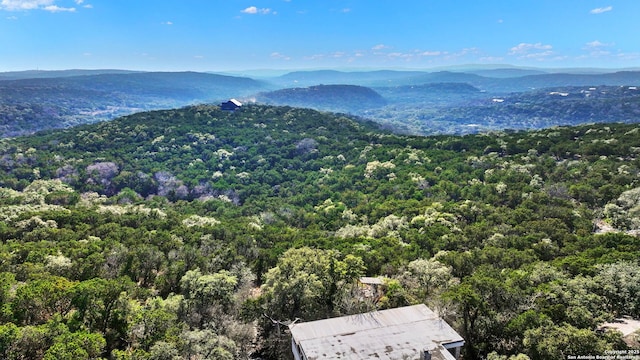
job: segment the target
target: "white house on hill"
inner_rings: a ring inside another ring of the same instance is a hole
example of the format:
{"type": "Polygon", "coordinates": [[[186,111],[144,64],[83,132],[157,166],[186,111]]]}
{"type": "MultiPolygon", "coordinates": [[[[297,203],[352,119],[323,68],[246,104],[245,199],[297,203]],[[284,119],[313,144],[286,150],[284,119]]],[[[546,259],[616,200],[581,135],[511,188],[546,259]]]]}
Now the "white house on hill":
{"type": "Polygon", "coordinates": [[[239,101],[235,99],[230,99],[229,101],[225,102],[223,102],[220,106],[221,110],[229,110],[231,111],[236,110],[242,106],[242,103],[239,101]]]}
{"type": "Polygon", "coordinates": [[[289,326],[292,336],[292,350],[295,360],[347,359],[375,359],[398,360],[410,359],[421,360],[457,360],[465,340],[444,321],[425,305],[412,306],[302,323],[295,323],[289,326]]]}

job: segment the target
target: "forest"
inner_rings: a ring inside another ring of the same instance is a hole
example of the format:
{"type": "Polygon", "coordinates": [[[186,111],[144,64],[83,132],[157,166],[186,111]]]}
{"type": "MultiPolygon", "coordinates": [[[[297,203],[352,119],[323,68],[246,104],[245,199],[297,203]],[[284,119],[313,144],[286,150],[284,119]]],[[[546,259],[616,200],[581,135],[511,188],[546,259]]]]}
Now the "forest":
{"type": "Polygon", "coordinates": [[[289,332],[276,324],[312,320],[421,303],[429,305],[465,338],[463,359],[566,359],[570,355],[595,355],[640,347],[639,332],[624,337],[620,332],[599,330],[602,323],[625,317],[640,318],[640,125],[614,122],[523,131],[498,131],[460,135],[411,136],[394,134],[363,118],[284,106],[248,105],[235,112],[221,111],[217,106],[197,105],[178,109],[144,112],[100,123],[0,140],[0,359],[287,359],[291,357],[289,332]],[[360,297],[360,276],[382,277],[384,296],[374,299],[360,297]]]}

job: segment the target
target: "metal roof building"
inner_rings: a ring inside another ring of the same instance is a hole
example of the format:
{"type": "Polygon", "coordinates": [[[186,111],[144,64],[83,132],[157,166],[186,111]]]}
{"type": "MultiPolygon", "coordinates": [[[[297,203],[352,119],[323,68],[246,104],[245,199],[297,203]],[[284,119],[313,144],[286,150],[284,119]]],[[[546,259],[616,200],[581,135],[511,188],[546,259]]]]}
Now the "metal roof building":
{"type": "Polygon", "coordinates": [[[242,105],[243,104],[239,101],[235,99],[230,99],[229,101],[225,102],[223,102],[220,106],[222,110],[228,110],[232,111],[237,109],[241,107],[242,105]]]}
{"type": "Polygon", "coordinates": [[[377,359],[398,360],[402,359],[453,360],[459,357],[461,348],[464,344],[464,339],[444,321],[425,305],[412,306],[302,323],[296,323],[289,326],[292,336],[292,350],[296,360],[344,359],[377,359]]]}

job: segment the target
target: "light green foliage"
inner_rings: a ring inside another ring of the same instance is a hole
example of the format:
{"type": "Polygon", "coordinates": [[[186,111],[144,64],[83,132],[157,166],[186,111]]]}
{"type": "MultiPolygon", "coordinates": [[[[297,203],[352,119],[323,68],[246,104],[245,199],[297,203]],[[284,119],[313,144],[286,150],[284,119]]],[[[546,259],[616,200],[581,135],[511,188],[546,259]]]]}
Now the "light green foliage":
{"type": "Polygon", "coordinates": [[[188,227],[198,226],[199,227],[210,226],[214,226],[220,224],[220,221],[219,221],[212,217],[204,217],[196,215],[192,215],[187,218],[183,220],[183,224],[188,227]]]}
{"type": "Polygon", "coordinates": [[[417,226],[420,232],[425,232],[430,227],[437,225],[443,226],[454,231],[459,231],[459,228],[456,226],[457,220],[454,214],[444,211],[441,203],[436,202],[432,204],[425,210],[423,214],[413,217],[410,222],[413,226],[417,226]]]}
{"type": "Polygon", "coordinates": [[[398,280],[394,279],[385,278],[384,281],[383,291],[384,295],[379,299],[376,305],[378,309],[385,309],[394,308],[411,305],[415,301],[408,292],[398,280]]]}
{"type": "MultiPolygon", "coordinates": [[[[130,336],[129,341],[135,344],[139,344],[140,348],[147,350],[152,354],[157,351],[156,345],[160,343],[166,345],[163,339],[171,339],[181,332],[183,327],[178,320],[178,316],[183,297],[180,295],[174,295],[164,300],[161,298],[155,298],[147,300],[144,304],[134,311],[130,321],[130,336]]],[[[172,353],[168,350],[167,353],[172,353]]]]}
{"type": "Polygon", "coordinates": [[[44,323],[56,315],[65,315],[72,310],[72,292],[75,284],[66,278],[57,276],[51,276],[46,278],[32,281],[18,286],[15,292],[15,296],[12,302],[12,311],[16,319],[22,324],[40,324],[44,323]]]}
{"type": "Polygon", "coordinates": [[[319,250],[308,248],[290,249],[281,256],[276,267],[269,270],[266,275],[263,290],[268,300],[267,310],[272,317],[292,320],[296,318],[301,318],[307,320],[317,319],[334,314],[335,305],[344,294],[347,287],[363,273],[364,267],[362,260],[354,256],[349,256],[345,258],[335,250],[319,250]]]}
{"type": "Polygon", "coordinates": [[[95,360],[102,359],[101,355],[106,343],[104,338],[100,335],[83,332],[72,333],[64,334],[55,338],[54,343],[45,353],[43,359],[46,360],[72,359],[87,360],[95,360]]]}
{"type": "Polygon", "coordinates": [[[610,203],[605,206],[604,211],[605,216],[613,226],[621,230],[627,230],[640,231],[640,187],[638,187],[624,192],[617,198],[615,202],[610,203]]]}
{"type": "MultiPolygon", "coordinates": [[[[58,180],[35,180],[21,191],[17,191],[10,189],[0,188],[0,217],[0,221],[9,221],[17,218],[26,213],[52,211],[67,211],[65,208],[55,203],[58,201],[50,201],[52,196],[77,196],[74,189],[58,180]]],[[[25,226],[26,220],[18,224],[18,226],[25,226]]],[[[75,203],[77,199],[69,202],[75,203]]]]}
{"type": "Polygon", "coordinates": [[[489,360],[530,360],[530,357],[525,354],[520,353],[520,354],[508,356],[506,355],[500,355],[496,352],[492,352],[490,353],[489,353],[486,359],[489,360]]]}
{"type": "Polygon", "coordinates": [[[456,284],[458,280],[453,277],[451,267],[444,264],[434,258],[429,259],[419,259],[409,262],[406,272],[403,275],[403,282],[406,284],[405,287],[412,290],[414,294],[418,295],[420,299],[434,298],[443,291],[456,284]]]}
{"type": "Polygon", "coordinates": [[[404,217],[400,217],[392,214],[381,219],[373,225],[361,224],[363,225],[347,225],[337,230],[334,236],[345,238],[365,237],[376,238],[385,237],[400,238],[400,230],[407,228],[407,219],[404,217]]]}
{"type": "Polygon", "coordinates": [[[208,359],[233,360],[237,357],[234,356],[237,350],[234,342],[224,336],[220,336],[209,330],[195,330],[182,333],[180,339],[182,350],[182,357],[188,359],[199,359],[197,358],[208,359]]]}
{"type": "Polygon", "coordinates": [[[637,262],[620,262],[612,264],[607,264],[598,266],[598,272],[594,277],[595,284],[594,289],[597,293],[601,295],[606,306],[616,317],[625,316],[629,316],[636,318],[640,318],[640,264],[637,262]]]}
{"type": "Polygon", "coordinates": [[[149,352],[149,360],[179,360],[184,359],[180,355],[179,351],[174,344],[162,341],[157,341],[151,348],[149,352]]]}
{"type": "Polygon", "coordinates": [[[564,324],[559,326],[554,325],[526,331],[523,342],[526,349],[533,359],[541,359],[558,360],[567,359],[570,355],[575,356],[584,355],[603,354],[608,347],[604,340],[598,338],[594,331],[587,329],[582,329],[576,328],[568,324],[564,324]]]}
{"type": "Polygon", "coordinates": [[[203,275],[198,269],[188,271],[182,278],[180,282],[183,294],[187,301],[191,301],[197,306],[205,306],[209,304],[219,304],[223,306],[229,306],[233,299],[233,293],[238,283],[238,279],[229,272],[224,270],[214,274],[207,274],[203,275]]]}
{"type": "Polygon", "coordinates": [[[377,161],[367,162],[364,174],[365,178],[370,178],[375,175],[378,176],[384,170],[392,170],[397,166],[390,161],[384,162],[377,161]]]}

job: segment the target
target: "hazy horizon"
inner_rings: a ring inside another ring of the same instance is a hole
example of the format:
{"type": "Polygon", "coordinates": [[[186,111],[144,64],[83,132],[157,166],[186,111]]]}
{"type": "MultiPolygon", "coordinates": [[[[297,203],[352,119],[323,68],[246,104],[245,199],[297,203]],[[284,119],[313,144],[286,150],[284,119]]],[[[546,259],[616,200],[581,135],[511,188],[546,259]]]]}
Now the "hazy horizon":
{"type": "Polygon", "coordinates": [[[0,74],[38,72],[70,72],[74,71],[119,72],[193,72],[217,74],[242,75],[261,77],[267,77],[283,75],[288,73],[297,72],[332,71],[349,73],[348,72],[404,71],[409,72],[414,71],[428,72],[451,71],[455,72],[493,70],[524,70],[545,72],[552,73],[609,73],[621,71],[640,71],[640,66],[634,67],[550,67],[516,66],[509,64],[464,64],[462,65],[441,66],[428,68],[392,67],[387,68],[381,67],[338,67],[332,68],[326,67],[310,68],[252,68],[233,70],[234,69],[202,70],[179,69],[167,70],[159,70],[124,68],[51,68],[53,69],[40,68],[4,71],[0,69],[0,74]]]}

